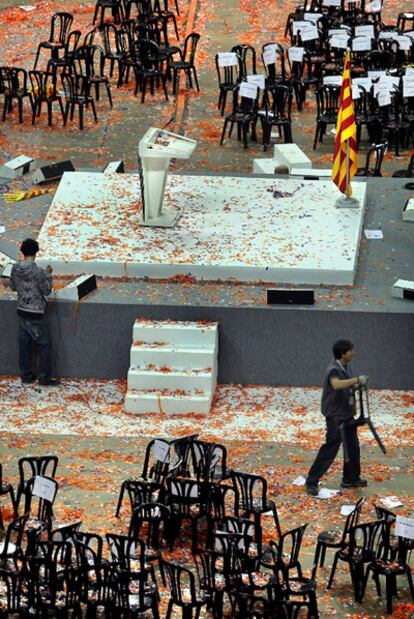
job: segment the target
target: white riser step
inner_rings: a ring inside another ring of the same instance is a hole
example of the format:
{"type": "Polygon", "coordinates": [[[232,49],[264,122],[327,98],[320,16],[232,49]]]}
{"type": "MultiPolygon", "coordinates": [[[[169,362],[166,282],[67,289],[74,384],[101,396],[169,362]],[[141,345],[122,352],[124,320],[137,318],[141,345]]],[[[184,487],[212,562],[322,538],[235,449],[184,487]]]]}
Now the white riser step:
{"type": "Polygon", "coordinates": [[[186,371],[174,369],[167,371],[158,368],[154,369],[131,367],[128,373],[128,389],[171,389],[173,390],[182,388],[183,390],[200,389],[211,392],[215,388],[216,380],[216,374],[211,367],[210,372],[203,372],[187,370],[186,371]]]}
{"type": "Polygon", "coordinates": [[[194,392],[187,392],[182,395],[172,393],[164,395],[162,391],[156,391],[128,390],[125,399],[125,408],[126,412],[136,414],[158,413],[161,412],[172,415],[189,414],[193,413],[198,414],[209,414],[211,405],[212,394],[198,394],[194,392]]]}
{"type": "Polygon", "coordinates": [[[216,360],[216,351],[212,348],[200,348],[196,349],[172,347],[163,345],[163,346],[152,347],[145,344],[138,344],[134,343],[131,348],[130,362],[130,366],[145,367],[152,363],[160,367],[165,365],[179,369],[185,369],[189,368],[196,369],[201,369],[209,367],[214,368],[216,360]]]}
{"type": "Polygon", "coordinates": [[[194,348],[201,346],[212,347],[216,345],[218,337],[217,323],[207,324],[203,324],[191,322],[184,322],[180,323],[176,322],[161,321],[157,322],[145,321],[135,321],[133,331],[133,341],[158,342],[164,342],[178,345],[182,347],[187,346],[194,348]]]}

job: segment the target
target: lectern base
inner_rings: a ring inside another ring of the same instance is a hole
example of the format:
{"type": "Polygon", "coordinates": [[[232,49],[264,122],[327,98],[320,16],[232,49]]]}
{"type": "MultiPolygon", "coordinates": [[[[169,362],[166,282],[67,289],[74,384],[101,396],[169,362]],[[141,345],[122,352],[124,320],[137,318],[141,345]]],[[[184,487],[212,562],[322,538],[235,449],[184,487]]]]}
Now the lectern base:
{"type": "Polygon", "coordinates": [[[335,207],[338,208],[356,208],[360,206],[360,205],[359,201],[354,198],[350,197],[349,198],[344,196],[337,199],[335,203],[335,207]]]}
{"type": "Polygon", "coordinates": [[[143,219],[140,223],[141,226],[152,227],[161,227],[170,228],[174,227],[177,223],[183,211],[178,209],[177,210],[171,211],[161,213],[158,218],[149,218],[146,220],[143,219]]]}

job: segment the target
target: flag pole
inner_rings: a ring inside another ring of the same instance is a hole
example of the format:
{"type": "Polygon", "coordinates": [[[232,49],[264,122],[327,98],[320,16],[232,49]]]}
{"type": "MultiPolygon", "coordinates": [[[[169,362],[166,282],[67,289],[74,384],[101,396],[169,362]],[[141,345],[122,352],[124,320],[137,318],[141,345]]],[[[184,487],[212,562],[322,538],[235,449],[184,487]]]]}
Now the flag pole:
{"type": "Polygon", "coordinates": [[[349,140],[347,140],[346,143],[346,198],[349,199],[351,195],[350,188],[350,177],[349,179],[350,173],[349,175],[350,169],[350,161],[349,144],[349,140]]]}

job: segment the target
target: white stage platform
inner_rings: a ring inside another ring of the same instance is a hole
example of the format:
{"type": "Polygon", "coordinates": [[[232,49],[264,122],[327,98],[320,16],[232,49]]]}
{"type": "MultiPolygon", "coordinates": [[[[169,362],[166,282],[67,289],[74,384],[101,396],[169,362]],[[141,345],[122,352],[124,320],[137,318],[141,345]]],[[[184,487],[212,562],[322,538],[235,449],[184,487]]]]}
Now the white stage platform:
{"type": "Polygon", "coordinates": [[[117,277],[121,276],[163,278],[184,274],[211,280],[234,278],[239,281],[263,281],[279,283],[348,285],[353,283],[356,267],[366,199],[366,183],[353,183],[353,195],[359,200],[361,207],[356,209],[338,209],[333,205],[340,194],[332,182],[243,177],[169,175],[164,200],[164,209],[182,207],[183,214],[176,227],[171,229],[141,227],[141,198],[138,175],[73,172],[64,174],[38,238],[41,249],[39,264],[51,264],[56,275],[77,275],[83,273],[117,277]]]}

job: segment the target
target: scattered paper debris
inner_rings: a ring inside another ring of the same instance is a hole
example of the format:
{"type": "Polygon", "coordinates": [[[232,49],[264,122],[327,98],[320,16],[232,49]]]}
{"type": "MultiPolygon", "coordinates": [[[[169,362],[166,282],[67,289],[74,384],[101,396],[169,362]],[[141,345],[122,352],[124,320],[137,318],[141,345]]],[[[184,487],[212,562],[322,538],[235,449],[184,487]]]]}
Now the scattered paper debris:
{"type": "Polygon", "coordinates": [[[381,229],[375,230],[365,229],[364,232],[366,239],[372,240],[370,239],[383,239],[383,233],[381,229]]]}
{"type": "Polygon", "coordinates": [[[5,233],[5,227],[4,225],[0,225],[0,234],[5,233]]]}
{"type": "Polygon", "coordinates": [[[32,11],[36,9],[36,7],[32,5],[19,5],[18,9],[19,8],[27,12],[28,12],[32,11]]]}
{"type": "Polygon", "coordinates": [[[323,499],[327,499],[332,498],[337,495],[340,491],[341,490],[336,490],[325,488],[321,488],[316,498],[323,499]]]}
{"type": "Polygon", "coordinates": [[[298,476],[292,483],[292,485],[297,486],[304,486],[306,482],[306,479],[302,476],[298,476]]]}
{"type": "Polygon", "coordinates": [[[386,508],[391,509],[402,506],[404,504],[395,496],[390,496],[386,497],[382,498],[384,499],[380,499],[380,501],[386,508]]]}
{"type": "Polygon", "coordinates": [[[347,516],[352,513],[355,509],[355,505],[342,505],[341,508],[341,512],[340,510],[341,515],[347,516]]]}

